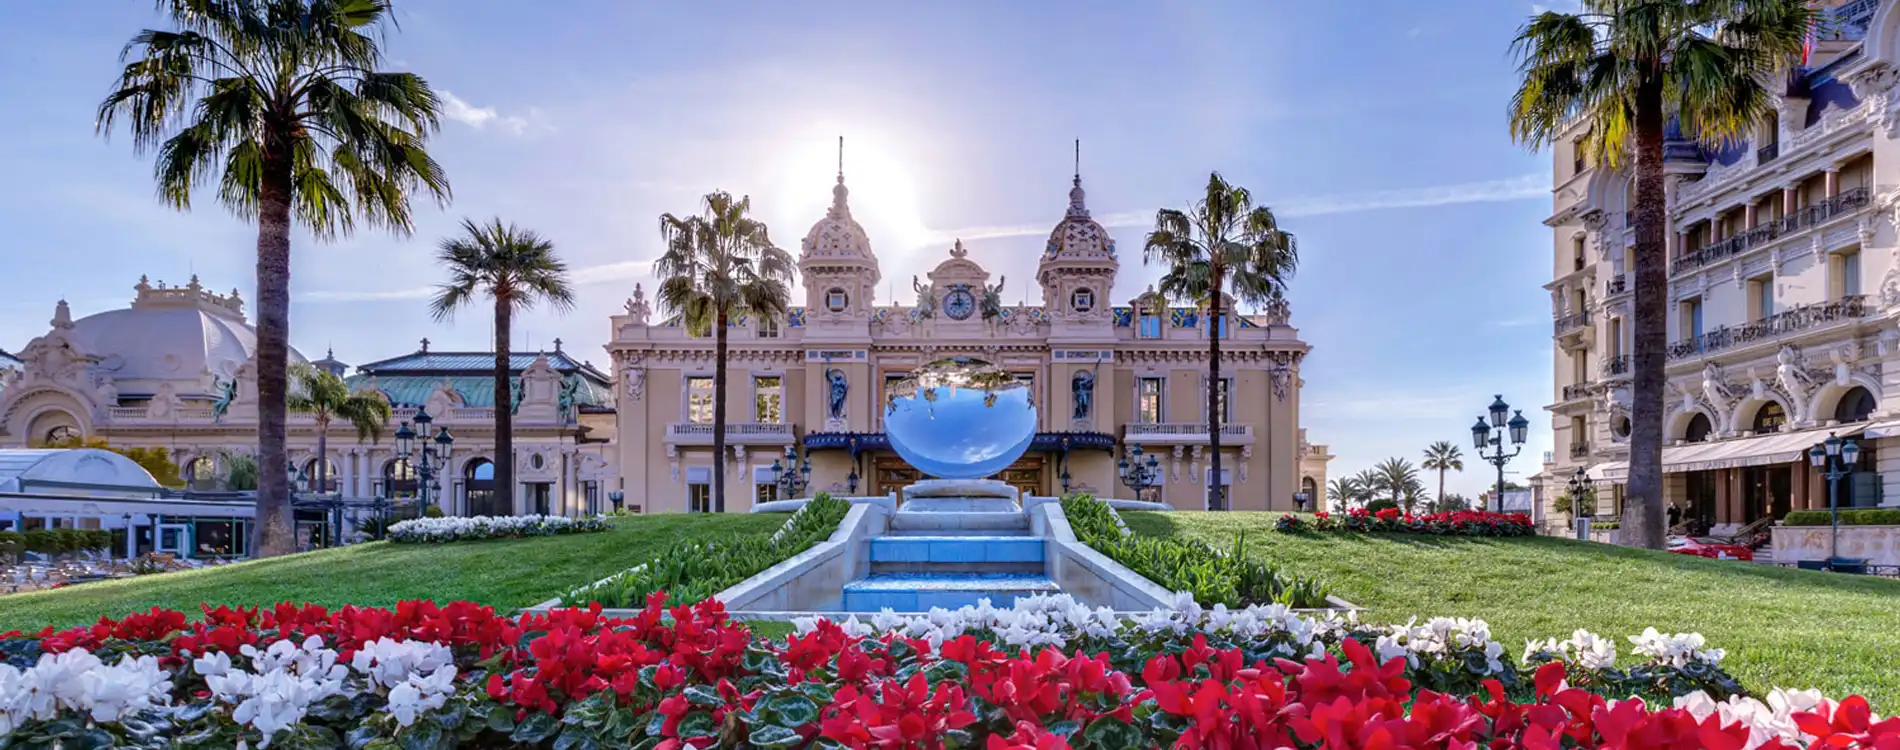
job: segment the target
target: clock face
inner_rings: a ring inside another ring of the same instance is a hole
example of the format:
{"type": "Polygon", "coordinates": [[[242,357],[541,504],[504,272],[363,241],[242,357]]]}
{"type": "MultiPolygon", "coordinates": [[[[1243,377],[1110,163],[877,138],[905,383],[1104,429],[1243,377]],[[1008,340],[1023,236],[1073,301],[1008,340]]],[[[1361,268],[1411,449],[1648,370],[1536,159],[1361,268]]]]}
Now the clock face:
{"type": "Polygon", "coordinates": [[[947,315],[951,318],[957,320],[964,320],[970,317],[974,311],[975,301],[973,294],[965,289],[954,289],[947,294],[944,301],[944,308],[947,315]]]}

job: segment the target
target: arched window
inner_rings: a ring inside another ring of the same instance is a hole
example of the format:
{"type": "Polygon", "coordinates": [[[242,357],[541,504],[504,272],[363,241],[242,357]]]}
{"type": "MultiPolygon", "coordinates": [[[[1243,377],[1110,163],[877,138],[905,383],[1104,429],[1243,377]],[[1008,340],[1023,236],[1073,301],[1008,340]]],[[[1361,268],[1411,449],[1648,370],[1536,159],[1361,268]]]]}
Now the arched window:
{"type": "Polygon", "coordinates": [[[1699,442],[1706,441],[1712,432],[1712,424],[1706,414],[1697,413],[1691,419],[1685,431],[1684,439],[1689,442],[1699,442]]]}
{"type": "Polygon", "coordinates": [[[55,445],[77,445],[82,439],[82,435],[76,427],[69,425],[61,425],[51,428],[46,435],[46,444],[50,446],[55,445]]]}
{"type": "Polygon", "coordinates": [[[1779,402],[1769,401],[1758,408],[1754,417],[1753,430],[1756,434],[1767,434],[1779,431],[1786,421],[1786,414],[1779,402]]]}
{"type": "Polygon", "coordinates": [[[506,515],[494,507],[495,493],[495,466],[490,460],[483,458],[476,458],[467,463],[464,468],[464,483],[467,511],[470,515],[483,516],[506,515]]]}
{"type": "Polygon", "coordinates": [[[1315,504],[1319,501],[1319,493],[1316,481],[1311,477],[1303,477],[1301,483],[1301,492],[1303,493],[1305,509],[1313,509],[1318,507],[1315,504]]]}
{"type": "Polygon", "coordinates": [[[1866,421],[1877,406],[1876,399],[1866,387],[1856,386],[1841,396],[1837,403],[1834,417],[1837,422],[1844,424],[1866,421]]]}
{"type": "Polygon", "coordinates": [[[185,465],[185,476],[188,488],[197,490],[212,489],[217,481],[216,463],[213,456],[198,456],[185,465]]]}
{"type": "Polygon", "coordinates": [[[383,496],[387,498],[412,498],[418,495],[418,484],[415,469],[406,458],[396,458],[385,463],[382,473],[383,496]]]}
{"type": "Polygon", "coordinates": [[[303,480],[308,482],[312,490],[318,492],[335,492],[340,484],[338,468],[334,460],[327,459],[322,462],[321,479],[324,485],[319,488],[319,462],[315,457],[306,462],[301,469],[303,480]]]}

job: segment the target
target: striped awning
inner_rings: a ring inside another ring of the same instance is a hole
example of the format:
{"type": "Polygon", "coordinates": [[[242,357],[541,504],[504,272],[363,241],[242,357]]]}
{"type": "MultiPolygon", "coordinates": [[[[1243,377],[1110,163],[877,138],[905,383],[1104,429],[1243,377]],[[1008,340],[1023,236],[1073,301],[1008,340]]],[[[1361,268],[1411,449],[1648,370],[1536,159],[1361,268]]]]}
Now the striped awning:
{"type": "MultiPolygon", "coordinates": [[[[1854,425],[1852,426],[1763,435],[1664,447],[1662,459],[1665,473],[1679,473],[1782,464],[1803,460],[1806,450],[1831,436],[1851,437],[1878,425],[1854,425]]],[[[1624,460],[1594,465],[1585,471],[1595,481],[1625,482],[1629,466],[1624,460]]],[[[1900,422],[1895,422],[1891,427],[1896,435],[1900,435],[1900,422]]]]}

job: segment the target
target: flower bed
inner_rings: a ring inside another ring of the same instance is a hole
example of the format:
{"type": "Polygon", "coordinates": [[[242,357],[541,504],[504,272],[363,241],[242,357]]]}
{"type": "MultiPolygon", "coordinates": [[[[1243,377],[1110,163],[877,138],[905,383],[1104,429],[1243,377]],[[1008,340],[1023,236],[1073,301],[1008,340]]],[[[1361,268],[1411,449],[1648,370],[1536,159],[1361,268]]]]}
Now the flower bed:
{"type": "Polygon", "coordinates": [[[603,517],[576,519],[562,516],[528,515],[522,516],[426,517],[403,521],[392,525],[388,531],[388,538],[395,543],[434,543],[542,536],[606,531],[611,527],[603,517]]]}
{"type": "Polygon", "coordinates": [[[1481,511],[1460,511],[1420,515],[1406,514],[1395,508],[1388,508],[1372,511],[1357,507],[1342,515],[1319,511],[1308,518],[1290,514],[1281,516],[1276,522],[1275,530],[1292,533],[1312,531],[1328,532],[1332,531],[1499,537],[1534,535],[1537,529],[1528,515],[1517,513],[1506,514],[1481,511]]]}
{"type": "MultiPolygon", "coordinates": [[[[985,748],[989,750],[1182,747],[1477,748],[1890,748],[1900,744],[1900,719],[1878,720],[1859,697],[1833,701],[1811,692],[1774,690],[1765,699],[1694,692],[1653,700],[1613,698],[1614,645],[1594,636],[1534,644],[1525,680],[1498,654],[1482,622],[1451,620],[1377,628],[1344,618],[1307,619],[1279,607],[1202,609],[1190,603],[1125,622],[1060,597],[1038,597],[1013,610],[965,610],[919,618],[800,622],[798,633],[780,641],[757,639],[713,601],[664,610],[658,593],[633,617],[609,620],[592,608],[506,617],[478,604],[405,602],[393,609],[280,606],[265,610],[208,609],[199,623],[160,609],[69,631],[0,637],[0,745],[93,747],[608,748],[985,748]],[[1017,646],[1026,637],[1045,639],[1041,646],[1017,646]]],[[[1632,639],[1641,660],[1626,675],[1662,665],[1719,670],[1720,653],[1703,648],[1695,636],[1647,633],[1632,639]]]]}
{"type": "Polygon", "coordinates": [[[771,538],[734,536],[708,541],[683,542],[666,550],[651,561],[565,595],[562,602],[572,607],[598,601],[608,607],[637,607],[655,592],[670,592],[673,602],[696,602],[709,597],[802,552],[832,536],[852,506],[849,501],[821,492],[799,509],[771,538]]]}
{"type": "Polygon", "coordinates": [[[1283,573],[1242,554],[1245,535],[1238,536],[1231,556],[1200,542],[1183,539],[1160,539],[1135,535],[1127,529],[1113,507],[1084,493],[1062,499],[1063,512],[1078,540],[1134,572],[1170,590],[1191,592],[1197,600],[1236,607],[1258,603],[1278,603],[1300,608],[1328,607],[1327,590],[1317,579],[1283,573]]]}

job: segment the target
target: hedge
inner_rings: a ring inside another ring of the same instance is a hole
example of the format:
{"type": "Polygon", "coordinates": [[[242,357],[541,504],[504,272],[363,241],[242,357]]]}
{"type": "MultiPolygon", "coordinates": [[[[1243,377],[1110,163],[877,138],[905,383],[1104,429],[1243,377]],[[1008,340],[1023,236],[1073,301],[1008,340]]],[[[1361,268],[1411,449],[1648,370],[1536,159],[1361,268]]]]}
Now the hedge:
{"type": "MultiPolygon", "coordinates": [[[[1841,525],[1900,525],[1900,508],[1874,508],[1870,509],[1844,509],[1839,512],[1841,525]]],[[[1827,526],[1831,524],[1831,513],[1826,510],[1802,510],[1790,512],[1781,523],[1786,526],[1827,526]]]]}

